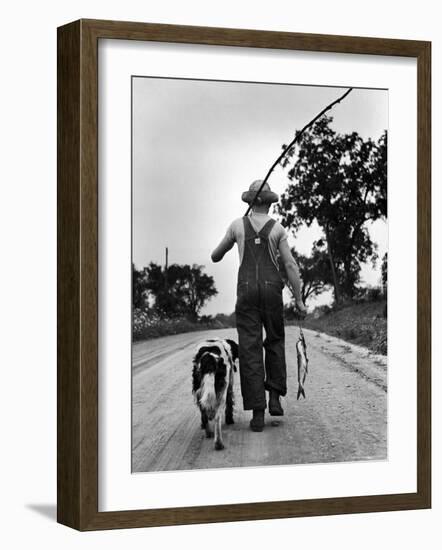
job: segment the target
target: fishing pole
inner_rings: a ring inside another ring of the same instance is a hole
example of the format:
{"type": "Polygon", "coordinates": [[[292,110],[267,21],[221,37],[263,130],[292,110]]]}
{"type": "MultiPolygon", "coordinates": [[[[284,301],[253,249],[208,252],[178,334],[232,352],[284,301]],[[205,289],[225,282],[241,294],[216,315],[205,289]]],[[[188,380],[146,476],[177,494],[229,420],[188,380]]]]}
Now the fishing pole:
{"type": "Polygon", "coordinates": [[[298,132],[297,132],[295,137],[290,143],[283,151],[272,165],[252,200],[249,205],[244,216],[248,216],[258,197],[271,174],[275,168],[290,149],[298,142],[300,138],[306,130],[310,127],[329,110],[349,95],[353,88],[349,88],[343,95],[334,101],[325,108],[309,122],[298,132]]]}
{"type": "MultiPolygon", "coordinates": [[[[353,88],[349,88],[343,95],[331,103],[326,107],[300,130],[296,134],[294,138],[273,163],[249,205],[244,216],[248,216],[250,212],[272,172],[282,159],[300,139],[304,132],[309,128],[320,118],[335,105],[339,103],[349,95],[353,88]]],[[[304,385],[308,371],[308,366],[307,347],[302,328],[303,322],[305,319],[305,313],[304,316],[300,316],[299,323],[299,329],[300,331],[298,340],[296,344],[298,369],[298,383],[297,400],[301,395],[305,398],[305,394],[304,385]]],[[[293,295],[293,289],[288,285],[293,295]]]]}
{"type": "MultiPolygon", "coordinates": [[[[283,158],[300,139],[304,132],[309,128],[328,111],[338,104],[349,95],[353,88],[351,87],[341,96],[328,105],[318,114],[303,127],[300,131],[296,133],[295,137],[276,159],[268,171],[265,177],[248,207],[244,216],[248,216],[258,197],[273,171],[283,158]]],[[[305,318],[305,315],[304,318],[300,318],[299,321],[300,328],[302,331],[302,322],[305,318]]],[[[291,287],[290,289],[293,295],[294,293],[291,287]]]]}

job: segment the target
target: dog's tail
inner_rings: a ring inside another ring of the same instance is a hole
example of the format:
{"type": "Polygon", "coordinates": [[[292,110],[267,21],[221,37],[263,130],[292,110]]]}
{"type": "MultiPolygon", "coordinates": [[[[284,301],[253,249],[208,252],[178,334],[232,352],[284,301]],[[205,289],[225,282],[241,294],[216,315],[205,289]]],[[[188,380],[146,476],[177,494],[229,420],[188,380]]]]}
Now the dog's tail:
{"type": "Polygon", "coordinates": [[[201,406],[206,412],[209,419],[213,418],[216,411],[216,402],[215,379],[215,373],[208,373],[202,377],[200,391],[200,395],[199,402],[201,406]]]}

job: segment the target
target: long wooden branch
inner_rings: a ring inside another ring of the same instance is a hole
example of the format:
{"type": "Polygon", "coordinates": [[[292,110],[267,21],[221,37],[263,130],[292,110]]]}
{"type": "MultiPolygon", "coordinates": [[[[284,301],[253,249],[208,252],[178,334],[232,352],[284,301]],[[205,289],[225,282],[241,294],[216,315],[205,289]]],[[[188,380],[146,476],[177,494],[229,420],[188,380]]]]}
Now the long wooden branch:
{"type": "Polygon", "coordinates": [[[325,108],[298,132],[295,137],[290,143],[283,151],[272,165],[259,188],[256,193],[254,197],[250,203],[245,214],[247,216],[255,203],[264,186],[271,174],[275,168],[286,154],[299,140],[303,133],[317,121],[321,117],[329,110],[334,106],[342,101],[354,88],[350,88],[340,97],[334,101],[325,108]]]}

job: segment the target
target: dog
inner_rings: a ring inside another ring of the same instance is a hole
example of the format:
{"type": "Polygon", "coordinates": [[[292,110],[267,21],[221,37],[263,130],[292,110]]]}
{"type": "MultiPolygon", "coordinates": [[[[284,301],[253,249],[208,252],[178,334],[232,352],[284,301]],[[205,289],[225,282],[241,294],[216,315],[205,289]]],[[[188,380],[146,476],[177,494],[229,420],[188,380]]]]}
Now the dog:
{"type": "Polygon", "coordinates": [[[226,424],[234,424],[233,414],[234,396],[233,386],[234,374],[237,369],[236,363],[238,359],[238,345],[233,340],[225,339],[207,339],[199,344],[193,358],[192,383],[192,392],[201,414],[201,428],[205,430],[207,439],[214,437],[214,450],[222,450],[224,446],[222,435],[222,423],[224,415],[226,424]],[[213,433],[213,423],[215,428],[213,433]]]}

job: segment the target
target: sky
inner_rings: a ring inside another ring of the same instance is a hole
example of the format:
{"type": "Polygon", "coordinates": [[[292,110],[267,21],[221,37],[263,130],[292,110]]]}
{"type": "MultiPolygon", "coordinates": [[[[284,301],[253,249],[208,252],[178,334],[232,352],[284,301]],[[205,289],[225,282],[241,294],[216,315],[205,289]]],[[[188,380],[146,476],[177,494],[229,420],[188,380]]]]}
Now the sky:
{"type": "MultiPolygon", "coordinates": [[[[290,142],[296,130],[300,129],[327,105],[344,93],[345,88],[259,83],[250,83],[133,77],[133,261],[138,270],[152,261],[164,265],[166,246],[169,250],[169,263],[203,264],[205,272],[213,276],[218,293],[204,308],[203,314],[230,313],[234,310],[237,272],[239,265],[237,248],[232,249],[219,264],[211,263],[210,255],[233,220],[244,215],[247,205],[241,201],[241,195],[254,180],[263,178],[280,153],[282,144],[290,142]]],[[[388,90],[355,89],[329,112],[333,117],[333,128],[340,133],[358,132],[363,138],[377,139],[388,126],[388,90]]],[[[321,235],[319,227],[304,228],[288,241],[301,253],[309,255],[313,241],[321,235]]],[[[388,228],[386,222],[378,221],[366,227],[378,245],[380,259],[387,249],[388,228]]],[[[270,188],[279,194],[287,188],[288,180],[283,168],[277,167],[269,179],[270,188]]],[[[373,285],[380,284],[380,260],[376,267],[363,265],[362,282],[373,285]]],[[[309,303],[310,307],[331,301],[330,292],[309,303]]]]}

